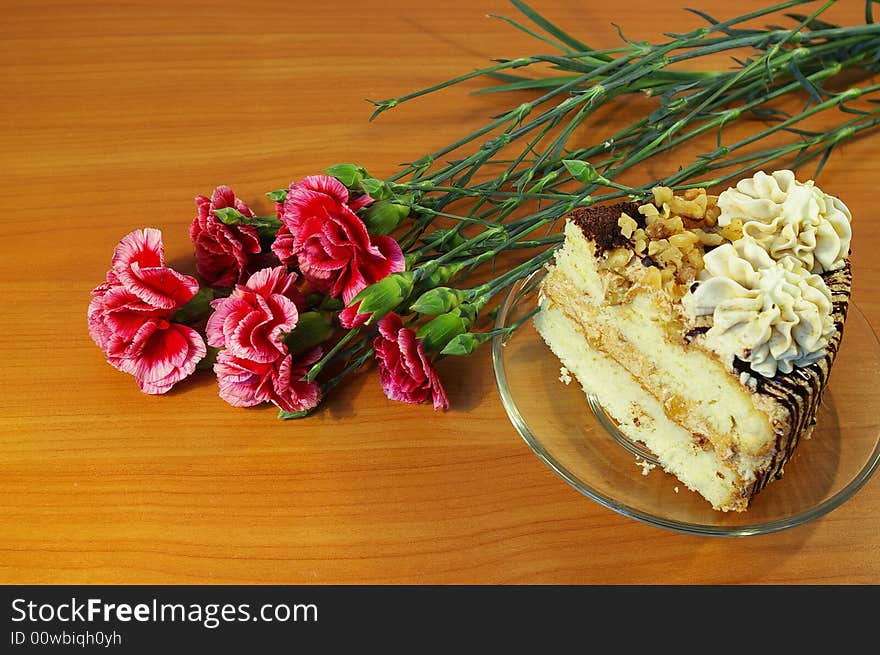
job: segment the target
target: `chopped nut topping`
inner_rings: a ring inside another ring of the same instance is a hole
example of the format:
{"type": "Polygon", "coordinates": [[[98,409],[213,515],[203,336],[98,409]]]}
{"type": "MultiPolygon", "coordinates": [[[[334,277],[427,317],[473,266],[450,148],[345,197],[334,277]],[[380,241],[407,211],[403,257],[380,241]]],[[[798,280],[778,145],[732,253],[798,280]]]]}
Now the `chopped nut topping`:
{"type": "Polygon", "coordinates": [[[665,203],[669,203],[673,197],[673,190],[668,187],[659,186],[653,188],[652,191],[654,198],[654,204],[657,206],[661,206],[665,203]]]}
{"type": "Polygon", "coordinates": [[[628,264],[634,253],[628,248],[615,248],[607,253],[606,259],[604,265],[608,269],[614,270],[622,268],[628,264]]]}
{"type": "Polygon", "coordinates": [[[651,289],[662,290],[671,297],[677,299],[683,297],[704,266],[703,257],[706,249],[716,247],[728,240],[732,241],[742,236],[742,221],[733,221],[728,227],[719,228],[717,224],[721,211],[717,204],[718,196],[708,194],[704,188],[690,188],[677,195],[670,187],[657,186],[652,189],[653,200],[638,207],[639,214],[644,218],[644,228],[639,227],[639,222],[627,214],[621,214],[618,223],[622,236],[630,241],[632,248],[617,248],[607,253],[603,267],[616,273],[621,279],[608,283],[618,296],[620,283],[623,279],[651,289]],[[641,258],[644,268],[640,275],[637,268],[624,270],[633,260],[633,254],[641,258]]]}
{"type": "Polygon", "coordinates": [[[695,228],[693,231],[698,237],[700,242],[703,246],[708,246],[712,247],[723,244],[724,238],[721,234],[713,232],[707,232],[699,228],[695,228]]]}
{"type": "Polygon", "coordinates": [[[732,219],[729,225],[723,228],[720,231],[721,236],[730,241],[735,241],[743,236],[743,221],[740,219],[732,219]]]}
{"type": "Polygon", "coordinates": [[[638,225],[636,221],[625,213],[622,212],[617,224],[620,226],[622,235],[627,238],[631,238],[633,234],[638,227],[638,225]]]}

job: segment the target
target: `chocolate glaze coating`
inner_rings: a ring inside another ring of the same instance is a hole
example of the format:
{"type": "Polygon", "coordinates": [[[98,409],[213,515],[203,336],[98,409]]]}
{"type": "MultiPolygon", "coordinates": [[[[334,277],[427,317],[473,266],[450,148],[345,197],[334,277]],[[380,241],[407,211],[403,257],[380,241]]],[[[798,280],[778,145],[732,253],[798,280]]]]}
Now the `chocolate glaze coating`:
{"type": "Polygon", "coordinates": [[[569,215],[569,219],[580,227],[587,239],[592,240],[596,245],[597,254],[621,247],[632,248],[630,240],[623,236],[618,222],[622,213],[625,213],[636,221],[640,228],[646,228],[644,217],[638,211],[638,204],[631,202],[622,202],[611,205],[599,205],[578,209],[569,215]]]}

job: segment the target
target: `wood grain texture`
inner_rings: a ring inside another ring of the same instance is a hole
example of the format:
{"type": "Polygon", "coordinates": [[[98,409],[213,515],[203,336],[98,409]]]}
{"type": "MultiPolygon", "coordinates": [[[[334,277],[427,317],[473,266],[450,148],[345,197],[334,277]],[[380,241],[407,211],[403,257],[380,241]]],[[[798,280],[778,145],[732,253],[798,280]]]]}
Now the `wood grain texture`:
{"type": "MultiPolygon", "coordinates": [[[[873,479],[851,500],[819,521],[774,535],[734,540],[690,537],[642,525],[597,505],[564,484],[531,453],[510,424],[497,397],[488,348],[466,360],[444,360],[441,370],[453,407],[445,414],[386,400],[372,371],[350,380],[313,419],[279,423],[272,409],[239,410],[223,404],[210,377],[199,377],[163,397],[142,396],[130,377],[112,370],[87,335],[85,313],[90,289],[102,280],[114,243],[129,230],[148,225],[162,229],[171,265],[193,271],[187,228],[193,213],[192,197],[225,182],[260,209],[264,193],[338,162],[357,160],[379,176],[479,125],[510,99],[455,91],[399,107],[371,124],[366,99],[389,98],[483,65],[490,59],[538,52],[536,44],[485,13],[515,13],[505,1],[415,3],[398,0],[364,3],[136,1],[116,3],[12,0],[5,2],[0,48],[0,81],[7,95],[0,107],[0,194],[7,207],[0,229],[0,263],[5,301],[0,317],[0,359],[3,363],[0,424],[0,583],[880,583],[880,481],[873,479]]],[[[823,171],[822,186],[845,199],[856,217],[854,251],[855,301],[873,325],[880,325],[876,182],[880,173],[877,136],[842,146],[823,171]]],[[[698,25],[678,4],[619,0],[610,5],[571,0],[534,0],[534,6],[599,47],[617,44],[613,20],[634,40],[698,25]]],[[[835,8],[841,20],[861,21],[862,2],[835,8]]],[[[728,2],[700,2],[708,12],[726,16],[728,2]]]]}

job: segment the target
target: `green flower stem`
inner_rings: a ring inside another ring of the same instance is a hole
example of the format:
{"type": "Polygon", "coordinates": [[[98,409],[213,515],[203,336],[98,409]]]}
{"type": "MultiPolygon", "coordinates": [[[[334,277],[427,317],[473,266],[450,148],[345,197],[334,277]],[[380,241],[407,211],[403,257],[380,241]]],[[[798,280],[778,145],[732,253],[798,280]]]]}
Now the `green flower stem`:
{"type": "MultiPolygon", "coordinates": [[[[481,197],[478,205],[484,203],[486,198],[493,195],[500,195],[506,192],[497,190],[500,184],[513,169],[524,159],[524,155],[534,147],[535,143],[551,126],[556,124],[558,117],[553,122],[544,127],[543,131],[529,144],[529,149],[525,149],[501,177],[481,187],[476,185],[467,194],[481,197]]],[[[710,129],[715,126],[722,125],[729,120],[738,118],[742,110],[732,110],[725,113],[718,119],[698,128],[701,132],[710,129]]],[[[465,185],[469,182],[470,177],[477,168],[488,161],[485,156],[475,159],[471,159],[459,164],[457,170],[462,170],[470,166],[470,172],[464,181],[465,185]]],[[[498,214],[500,220],[513,211],[519,203],[511,203],[502,207],[500,210],[496,208],[489,211],[486,215],[498,214]]],[[[442,200],[443,204],[462,196],[460,195],[456,196],[456,187],[451,187],[447,186],[445,189],[447,193],[447,197],[442,200]]],[[[520,189],[522,184],[532,177],[535,169],[534,160],[532,160],[533,166],[524,173],[520,183],[520,189]]],[[[786,89],[769,95],[771,97],[764,97],[763,101],[767,101],[772,97],[776,97],[784,93],[788,90],[786,89]]],[[[815,79],[829,76],[833,71],[821,71],[819,75],[815,79]]],[[[742,95],[752,90],[749,86],[744,89],[740,89],[737,94],[742,95]]],[[[638,162],[643,161],[644,157],[640,157],[630,158],[631,161],[638,162]]],[[[544,194],[543,198],[550,199],[559,199],[550,194],[544,194]]],[[[717,88],[713,92],[715,98],[720,98],[721,95],[717,88]]],[[[673,124],[673,131],[682,124],[678,122],[673,124]]],[[[750,107],[761,104],[762,100],[750,104],[750,107]]],[[[556,148],[558,151],[561,141],[556,141],[556,148]]],[[[438,212],[438,216],[444,214],[449,215],[449,212],[438,212]]],[[[752,84],[762,83],[760,78],[752,84]]],[[[796,83],[793,83],[789,88],[796,88],[796,83]]],[[[574,120],[571,124],[577,124],[579,120],[574,120]]],[[[585,116],[581,115],[578,117],[581,121],[585,116]]],[[[731,96],[726,96],[723,100],[728,100],[731,96]]],[[[474,209],[469,214],[472,218],[474,209]]],[[[702,105],[707,106],[704,99],[702,105]]],[[[609,175],[605,175],[607,180],[609,175]]],[[[543,156],[546,157],[546,151],[543,156]]]]}
{"type": "MultiPolygon", "coordinates": [[[[319,385],[321,392],[321,401],[328,396],[329,392],[342,381],[345,377],[361,368],[374,354],[374,350],[370,348],[357,357],[352,359],[342,371],[332,378],[324,382],[319,385]]],[[[291,413],[283,410],[279,411],[278,418],[286,420],[304,418],[308,416],[314,412],[320,404],[320,400],[317,406],[298,412],[291,413]]]]}
{"type": "Polygon", "coordinates": [[[359,356],[353,358],[347,366],[342,371],[332,378],[321,385],[322,394],[326,395],[328,391],[337,385],[349,374],[361,368],[374,354],[375,350],[371,347],[362,352],[359,356]]]}
{"type": "Polygon", "coordinates": [[[529,275],[542,266],[551,259],[555,252],[555,248],[549,248],[528,260],[520,264],[501,275],[490,281],[473,288],[468,291],[468,295],[471,300],[478,298],[490,298],[500,291],[506,288],[518,280],[529,275]]]}
{"type": "Polygon", "coordinates": [[[357,327],[348,331],[320,360],[310,367],[308,373],[300,381],[312,382],[317,377],[333,358],[339,352],[361,332],[361,328],[357,327]]]}
{"type": "MultiPolygon", "coordinates": [[[[737,42],[731,46],[741,47],[745,45],[754,45],[762,40],[767,42],[768,38],[767,33],[763,33],[756,35],[752,35],[736,40],[737,42]]],[[[762,15],[778,9],[797,5],[802,3],[785,3],[774,8],[770,8],[748,15],[753,16],[762,15]]],[[[776,31],[773,34],[778,46],[781,39],[788,35],[792,34],[792,30],[786,31],[776,31]]],[[[705,30],[699,30],[691,34],[691,40],[696,39],[698,42],[700,37],[704,34],[705,30]]],[[[694,43],[679,40],[675,47],[690,47],[694,43]]],[[[715,88],[714,93],[714,97],[720,97],[722,92],[715,88]]],[[[720,25],[726,25],[735,24],[738,20],[732,20],[720,25]]],[[[722,38],[726,43],[731,44],[730,36],[722,38]]],[[[728,75],[724,86],[730,86],[730,76],[728,75]]],[[[709,79],[714,79],[717,75],[711,74],[705,77],[709,79]]],[[[517,133],[512,133],[511,139],[517,138],[517,133]]],[[[688,53],[687,57],[692,57],[694,53],[688,53]]],[[[692,118],[697,114],[692,110],[692,118]]],[[[525,129],[530,126],[523,126],[520,130],[525,129]]],[[[868,34],[872,30],[863,30],[868,34]]],[[[839,31],[833,34],[835,35],[841,34],[839,31]]],[[[706,106],[706,101],[704,98],[703,105],[706,106]]],[[[755,72],[757,72],[757,67],[753,67],[755,72]]],[[[568,84],[571,85],[573,81],[569,81],[568,84]]],[[[787,57],[791,57],[791,55],[786,54],[787,57]]],[[[715,29],[720,29],[717,25],[715,29]]],[[[672,60],[673,56],[668,59],[672,60]]],[[[543,120],[547,119],[546,115],[543,120]]],[[[616,83],[620,84],[620,80],[616,83]]]]}
{"type": "MultiPolygon", "coordinates": [[[[750,110],[768,101],[794,91],[801,85],[797,82],[793,82],[775,91],[736,109],[715,118],[687,133],[682,135],[666,144],[660,146],[650,153],[650,157],[665,152],[704,132],[724,125],[733,116],[734,121],[744,111],[750,110]]],[[[808,116],[850,99],[844,96],[827,101],[821,108],[812,108],[808,114],[803,114],[790,120],[776,130],[784,128],[808,116]]],[[[827,70],[818,72],[808,77],[811,82],[818,82],[835,74],[842,69],[838,66],[834,66],[827,70]]],[[[636,156],[626,157],[625,164],[616,168],[612,174],[616,174],[643,161],[648,157],[643,155],[642,157],[636,156]]],[[[875,91],[877,87],[869,87],[861,91],[862,95],[875,91]]],[[[770,132],[764,132],[752,139],[753,141],[767,136],[770,132]]],[[[846,64],[852,64],[862,57],[853,57],[846,64]]]]}

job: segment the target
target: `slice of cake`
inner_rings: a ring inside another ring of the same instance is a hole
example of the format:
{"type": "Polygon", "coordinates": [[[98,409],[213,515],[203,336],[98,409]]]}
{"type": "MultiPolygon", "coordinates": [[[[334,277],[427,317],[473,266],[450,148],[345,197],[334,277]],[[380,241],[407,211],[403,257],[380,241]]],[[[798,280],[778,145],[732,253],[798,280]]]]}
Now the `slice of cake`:
{"type": "Polygon", "coordinates": [[[819,403],[842,336],[850,292],[850,212],[840,200],[825,194],[811,182],[800,183],[790,170],[760,173],[715,197],[695,188],[676,196],[669,188],[654,188],[652,202],[598,206],[575,211],[566,219],[565,238],[542,284],[535,327],[566,369],[575,376],[588,395],[593,395],[627,438],[651,451],[664,469],[707,499],[717,511],[745,511],[754,495],[781,474],[799,441],[811,435],[819,403]]]}

